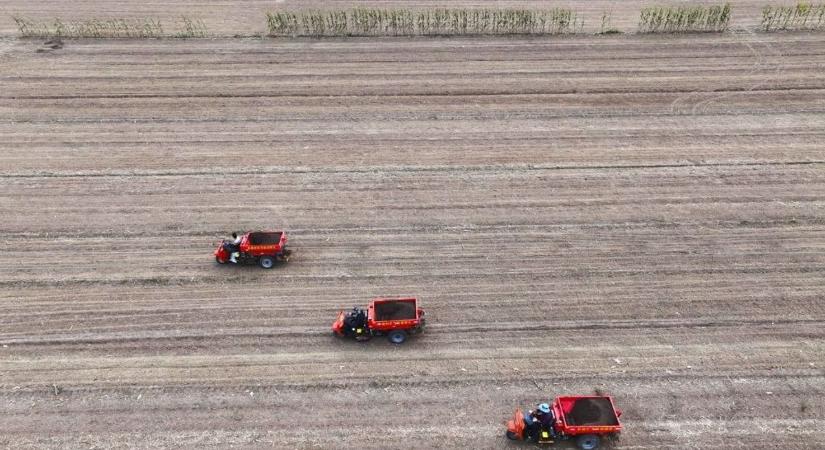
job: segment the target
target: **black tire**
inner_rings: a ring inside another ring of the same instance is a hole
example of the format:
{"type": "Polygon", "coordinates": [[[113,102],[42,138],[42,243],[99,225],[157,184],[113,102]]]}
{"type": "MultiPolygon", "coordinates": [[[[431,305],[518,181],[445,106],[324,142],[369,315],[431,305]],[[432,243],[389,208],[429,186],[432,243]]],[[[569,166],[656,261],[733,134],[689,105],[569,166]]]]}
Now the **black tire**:
{"type": "Polygon", "coordinates": [[[392,343],[397,345],[405,342],[407,338],[407,333],[402,330],[394,330],[388,333],[388,340],[392,343]]]}
{"type": "Polygon", "coordinates": [[[576,443],[579,449],[584,450],[594,450],[599,447],[600,441],[599,437],[591,434],[582,435],[577,438],[576,443]]]}
{"type": "Polygon", "coordinates": [[[215,259],[217,263],[222,265],[227,263],[228,261],[229,260],[223,259],[222,260],[219,256],[215,256],[215,259]]]}
{"type": "Polygon", "coordinates": [[[258,262],[260,266],[261,267],[265,269],[271,269],[274,265],[275,261],[272,257],[266,256],[264,256],[260,258],[258,262]]]}
{"type": "Polygon", "coordinates": [[[506,437],[510,440],[520,440],[517,434],[509,430],[506,433],[506,437]]]}

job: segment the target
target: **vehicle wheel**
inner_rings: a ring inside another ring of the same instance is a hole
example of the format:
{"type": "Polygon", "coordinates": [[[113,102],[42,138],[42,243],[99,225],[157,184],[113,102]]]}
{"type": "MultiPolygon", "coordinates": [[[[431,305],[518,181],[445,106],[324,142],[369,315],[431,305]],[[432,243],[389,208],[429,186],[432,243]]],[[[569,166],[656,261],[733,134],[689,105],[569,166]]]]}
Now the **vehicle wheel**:
{"type": "Polygon", "coordinates": [[[259,259],[259,266],[265,269],[271,269],[274,265],[274,259],[268,256],[264,256],[259,259]]]}
{"type": "Polygon", "coordinates": [[[578,437],[576,442],[578,447],[582,450],[593,450],[599,447],[599,437],[595,435],[590,434],[584,435],[578,437]]]}
{"type": "Polygon", "coordinates": [[[519,438],[517,434],[509,430],[506,433],[506,437],[510,440],[519,440],[519,438]]]}
{"type": "Polygon", "coordinates": [[[407,337],[407,333],[402,330],[392,330],[388,335],[388,339],[391,343],[396,344],[401,344],[405,341],[407,337]]]}
{"type": "Polygon", "coordinates": [[[226,264],[227,262],[227,260],[226,259],[219,257],[221,256],[216,256],[215,258],[217,263],[220,264],[226,264]]]}

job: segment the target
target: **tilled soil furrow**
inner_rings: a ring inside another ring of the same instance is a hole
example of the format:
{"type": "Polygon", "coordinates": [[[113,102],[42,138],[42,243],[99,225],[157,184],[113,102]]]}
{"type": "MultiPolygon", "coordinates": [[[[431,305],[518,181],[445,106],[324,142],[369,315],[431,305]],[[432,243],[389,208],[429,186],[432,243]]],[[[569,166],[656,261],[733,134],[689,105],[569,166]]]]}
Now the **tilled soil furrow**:
{"type": "MultiPolygon", "coordinates": [[[[610,393],[623,411],[625,430],[616,448],[825,448],[824,389],[825,162],[822,146],[825,47],[819,33],[733,33],[718,35],[646,35],[489,38],[65,40],[62,50],[36,52],[43,40],[13,39],[3,46],[0,106],[0,360],[0,448],[508,448],[503,426],[516,407],[527,408],[560,394],[610,393]],[[337,312],[382,296],[417,295],[427,312],[427,329],[398,347],[379,336],[364,343],[335,338],[330,328],[337,312]],[[211,253],[232,230],[287,229],[293,260],[274,269],[217,266],[211,253]]],[[[264,3],[251,2],[241,15],[205,16],[210,30],[227,30],[241,23],[263,25],[264,3]]],[[[755,26],[763,4],[736,0],[735,27],[755,26]]],[[[635,26],[641,2],[628,2],[615,17],[619,24],[635,26]]],[[[580,7],[596,21],[615,5],[600,0],[580,7]]],[[[204,6],[171,2],[163,14],[192,14],[204,6]]],[[[108,0],[73,4],[72,11],[105,11],[108,0]]],[[[154,17],[153,6],[136,3],[117,10],[154,17]]],[[[60,2],[33,14],[68,14],[60,2]]]]}

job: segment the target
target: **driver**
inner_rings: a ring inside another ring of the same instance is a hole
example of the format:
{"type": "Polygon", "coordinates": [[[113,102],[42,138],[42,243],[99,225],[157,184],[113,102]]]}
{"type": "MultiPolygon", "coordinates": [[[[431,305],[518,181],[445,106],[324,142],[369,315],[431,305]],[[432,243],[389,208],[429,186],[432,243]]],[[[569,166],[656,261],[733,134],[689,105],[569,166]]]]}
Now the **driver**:
{"type": "Polygon", "coordinates": [[[348,314],[347,321],[347,325],[354,331],[358,328],[363,328],[366,324],[366,316],[365,312],[361,309],[357,307],[353,307],[352,313],[348,314]]]}
{"type": "Polygon", "coordinates": [[[530,416],[532,420],[531,426],[532,430],[531,434],[536,438],[538,438],[538,433],[543,429],[548,430],[553,436],[554,434],[553,424],[555,419],[549,404],[545,403],[542,403],[537,406],[536,410],[530,412],[530,416]]]}
{"type": "Polygon", "coordinates": [[[227,249],[230,253],[230,262],[237,263],[237,259],[236,259],[239,255],[240,244],[241,242],[241,237],[237,235],[234,231],[232,234],[232,240],[231,244],[227,245],[227,249]]]}

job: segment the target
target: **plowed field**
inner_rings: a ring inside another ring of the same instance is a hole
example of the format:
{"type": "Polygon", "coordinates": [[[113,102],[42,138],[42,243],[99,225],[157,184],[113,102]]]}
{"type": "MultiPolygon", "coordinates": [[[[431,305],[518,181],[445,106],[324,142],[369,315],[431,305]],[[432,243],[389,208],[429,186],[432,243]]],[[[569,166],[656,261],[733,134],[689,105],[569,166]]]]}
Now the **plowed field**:
{"type": "Polygon", "coordinates": [[[0,40],[0,370],[0,446],[11,448],[245,447],[334,448],[530,448],[506,443],[504,424],[516,406],[527,407],[557,395],[602,391],[615,395],[626,428],[617,448],[825,448],[825,36],[814,34],[638,36],[527,39],[177,40],[68,40],[64,49],[37,53],[41,41],[0,40]],[[328,329],[337,312],[380,295],[417,295],[428,312],[427,332],[396,348],[381,338],[362,344],[334,339],[328,329]],[[216,242],[230,231],[280,227],[288,230],[295,259],[273,269],[216,266],[211,255],[216,242]]]}

